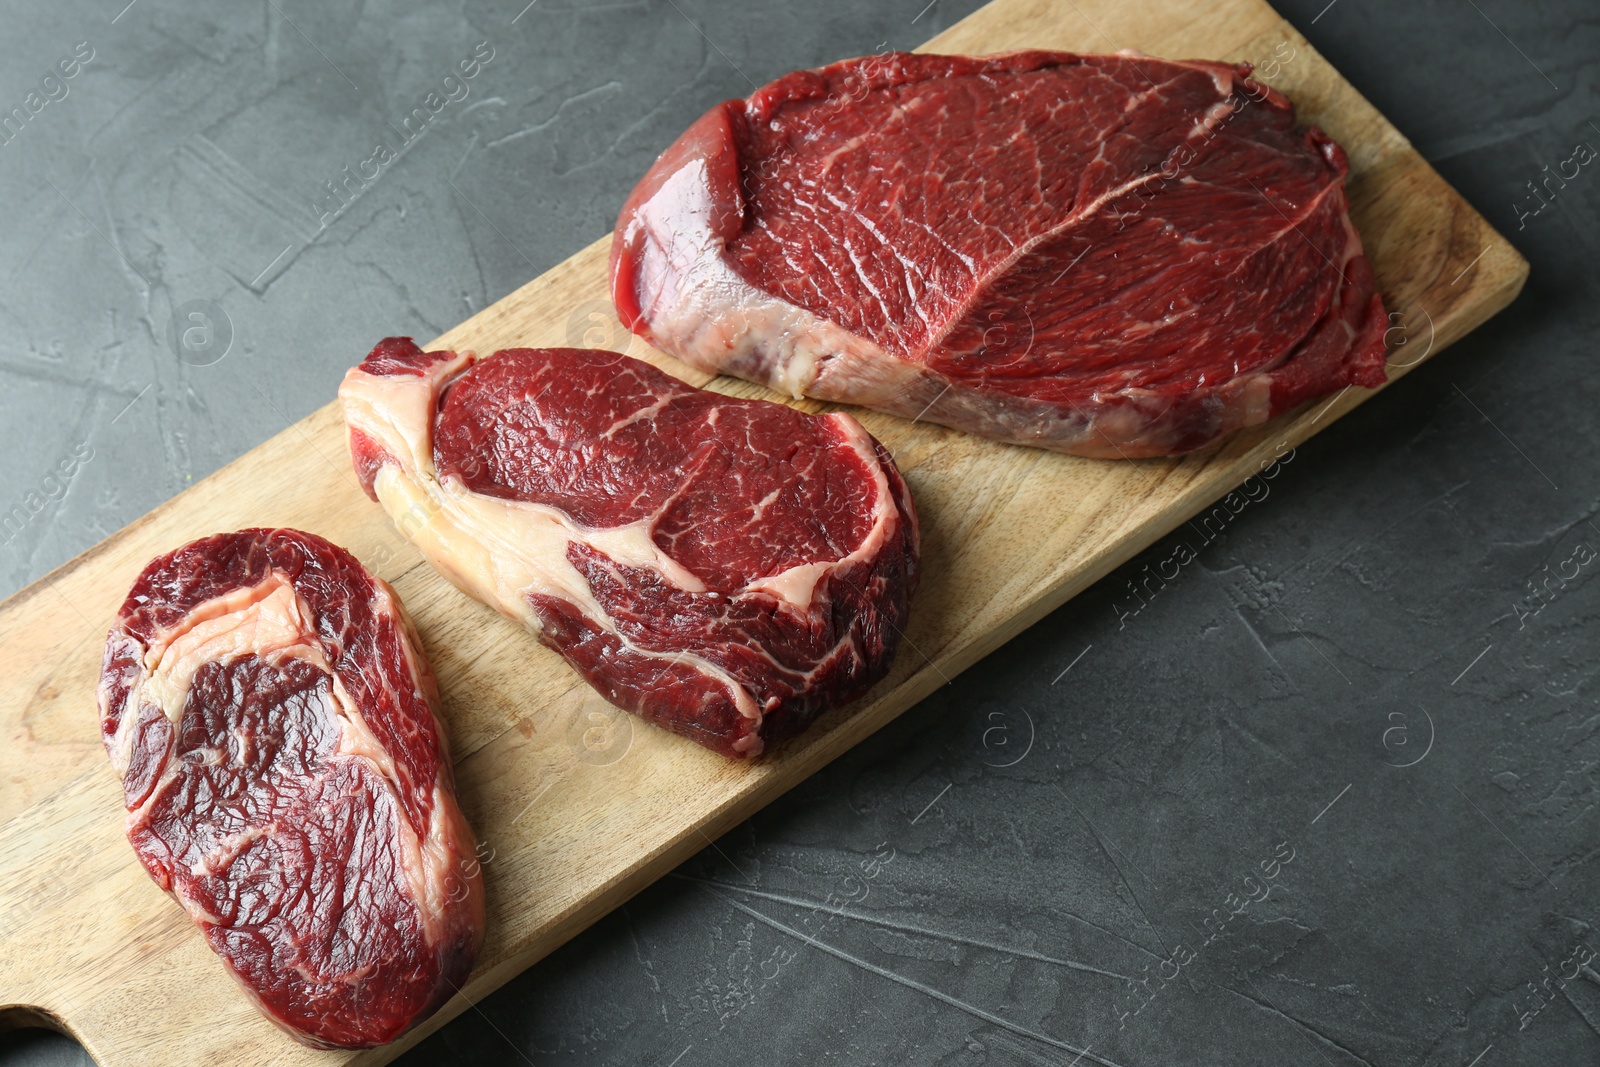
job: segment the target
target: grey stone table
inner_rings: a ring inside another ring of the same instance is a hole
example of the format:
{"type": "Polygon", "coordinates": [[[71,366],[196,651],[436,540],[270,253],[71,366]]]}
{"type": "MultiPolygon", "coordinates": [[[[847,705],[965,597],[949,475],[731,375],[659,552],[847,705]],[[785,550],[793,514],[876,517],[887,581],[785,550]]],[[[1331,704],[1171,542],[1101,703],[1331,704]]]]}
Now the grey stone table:
{"type": "MultiPolygon", "coordinates": [[[[1128,582],[1192,534],[1170,536],[425,1042],[401,1062],[656,1064],[1428,1064],[1448,1067],[1600,1063],[1600,851],[1600,614],[1595,327],[1600,324],[1600,166],[1588,165],[1542,202],[1529,189],[1586,143],[1600,147],[1600,20],[1592,0],[1287,1],[1284,12],[1533,263],[1528,289],[1509,311],[1295,453],[1276,480],[1157,597],[1131,615],[1128,582]]],[[[708,0],[475,0],[450,5],[147,0],[8,1],[0,27],[0,112],[11,110],[63,60],[75,76],[43,85],[48,103],[0,148],[0,411],[10,457],[0,471],[0,508],[40,493],[46,504],[0,544],[0,586],[14,591],[328,400],[348,363],[385,333],[438,334],[606,231],[631,184],[661,147],[711,104],[793,68],[921,41],[977,6],[970,0],[758,4],[708,0]],[[386,120],[418,104],[484,41],[475,78],[347,204],[327,191],[372,158],[386,120]],[[172,322],[200,326],[176,351],[172,322]]],[[[68,1039],[31,1030],[0,1036],[0,1065],[86,1063],[68,1039]]]]}

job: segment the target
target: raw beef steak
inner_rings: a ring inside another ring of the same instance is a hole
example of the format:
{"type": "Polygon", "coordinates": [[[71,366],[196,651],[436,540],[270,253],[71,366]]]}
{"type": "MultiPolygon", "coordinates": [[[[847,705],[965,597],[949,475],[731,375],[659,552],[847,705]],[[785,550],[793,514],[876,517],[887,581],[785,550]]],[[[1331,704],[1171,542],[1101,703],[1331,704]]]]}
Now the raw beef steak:
{"type": "Polygon", "coordinates": [[[847,414],[810,415],[776,404],[704,392],[624,354],[582,349],[512,349],[478,362],[471,353],[423,352],[407,338],[383,340],[341,386],[353,460],[362,483],[436,568],[464,591],[530,628],[612,703],[728,756],[751,756],[800,731],[823,711],[858,697],[888,671],[917,579],[919,533],[908,489],[883,447],[847,414]]]}
{"type": "Polygon", "coordinates": [[[457,805],[434,677],[394,591],[344,550],[318,537],[292,530],[251,529],[199,540],[153,561],[138,578],[108,637],[99,695],[104,742],[124,789],[128,838],[151,877],[184,907],[231,972],[271,1020],[316,1047],[368,1047],[393,1040],[436,1009],[464,982],[482,939],[484,907],[474,839],[457,805]]]}
{"type": "Polygon", "coordinates": [[[665,151],[633,192],[619,217],[611,254],[612,293],[622,322],[657,346],[703,369],[746,377],[786,393],[860,404],[1002,440],[1093,456],[1138,457],[1186,452],[1350,384],[1376,388],[1385,381],[1384,308],[1346,207],[1344,151],[1316,127],[1296,129],[1293,107],[1279,92],[1249,79],[1250,65],[1030,51],[983,57],[889,54],[796,73],[714,108],[665,151]]]}

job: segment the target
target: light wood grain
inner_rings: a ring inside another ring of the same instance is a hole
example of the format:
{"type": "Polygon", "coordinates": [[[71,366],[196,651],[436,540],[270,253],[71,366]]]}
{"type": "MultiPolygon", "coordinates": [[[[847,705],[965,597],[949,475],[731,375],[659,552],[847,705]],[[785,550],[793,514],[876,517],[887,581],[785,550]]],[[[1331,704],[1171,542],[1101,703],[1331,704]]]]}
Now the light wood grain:
{"type": "MultiPolygon", "coordinates": [[[[200,535],[252,525],[298,526],[345,545],[399,589],[441,677],[465,812],[494,856],[485,868],[489,907],[487,945],[465,995],[475,1001],[591,923],[1256,471],[1281,448],[1300,442],[1373,394],[1356,390],[1230,440],[1220,451],[1175,461],[1100,462],[993,444],[941,428],[865,413],[862,421],[891,448],[912,486],[925,529],[925,580],[896,669],[866,702],[834,714],[789,748],[753,765],[735,764],[631,719],[613,749],[585,747],[582,731],[598,698],[534,639],[441,581],[358,490],[345,453],[340,415],[331,403],[0,606],[0,1021],[42,1017],[74,1034],[105,1067],[150,1063],[378,1064],[469,1006],[461,996],[406,1041],[367,1053],[311,1052],[266,1023],[229,980],[184,915],[141,871],[121,833],[121,797],[98,741],[94,695],[103,636],[132,579],[150,557],[200,535]]],[[[1353,208],[1382,288],[1409,342],[1392,354],[1392,379],[1462,336],[1513,299],[1527,275],[1524,262],[1300,36],[1260,0],[999,0],[929,43],[928,51],[982,52],[1031,47],[1261,61],[1280,55],[1273,83],[1349,150],[1353,208]]],[[[706,380],[633,339],[616,323],[605,293],[605,239],[440,338],[437,345],[488,352],[503,346],[581,343],[630,351],[700,385],[706,380]]],[[[753,385],[718,379],[711,387],[742,395],[765,395],[753,385]]]]}

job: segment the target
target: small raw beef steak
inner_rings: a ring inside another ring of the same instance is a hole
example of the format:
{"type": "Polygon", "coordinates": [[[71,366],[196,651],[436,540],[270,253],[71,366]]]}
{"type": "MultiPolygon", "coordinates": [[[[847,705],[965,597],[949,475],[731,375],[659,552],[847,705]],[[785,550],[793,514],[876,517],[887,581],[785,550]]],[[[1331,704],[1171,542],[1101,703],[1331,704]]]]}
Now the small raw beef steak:
{"type": "Polygon", "coordinates": [[[1250,65],[1029,51],[984,57],[890,54],[795,73],[711,110],[665,151],[628,199],[616,227],[611,255],[612,293],[621,321],[656,345],[700,368],[747,378],[784,392],[864,405],[1006,441],[1092,456],[1141,457],[1187,452],[1345,386],[1384,384],[1386,316],[1344,196],[1347,156],[1322,130],[1296,127],[1293,106],[1279,92],[1249,79],[1250,65]]]}
{"type": "Polygon", "coordinates": [[[104,742],[124,788],[129,841],[152,878],[184,907],[235,977],[270,1019],[310,1046],[360,1048],[392,1041],[435,1010],[464,982],[481,941],[485,911],[473,836],[457,805],[434,677],[395,592],[344,550],[316,536],[292,530],[251,529],[198,540],[151,562],[135,583],[108,638],[99,693],[104,742]]]}
{"type": "Polygon", "coordinates": [[[612,703],[728,756],[752,756],[801,730],[824,711],[859,697],[888,671],[917,579],[918,531],[908,489],[884,448],[847,414],[810,415],[776,404],[704,392],[622,353],[577,349],[511,349],[477,363],[471,353],[423,352],[407,338],[390,338],[347,375],[341,393],[359,480],[438,570],[464,591],[531,629],[612,703]]]}

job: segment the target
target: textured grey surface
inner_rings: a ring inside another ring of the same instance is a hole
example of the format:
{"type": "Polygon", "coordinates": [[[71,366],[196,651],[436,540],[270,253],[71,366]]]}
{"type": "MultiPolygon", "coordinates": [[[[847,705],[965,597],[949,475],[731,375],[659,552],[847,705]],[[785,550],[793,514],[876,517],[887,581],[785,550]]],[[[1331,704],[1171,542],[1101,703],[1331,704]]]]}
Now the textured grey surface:
{"type": "MultiPolygon", "coordinates": [[[[1528,290],[1508,312],[1293,454],[1269,488],[1208,544],[1192,529],[1166,539],[427,1041],[402,1063],[787,1064],[1568,1064],[1600,1062],[1600,963],[1578,967],[1600,944],[1600,711],[1596,698],[1600,478],[1595,463],[1600,163],[1584,165],[1536,216],[1529,188],[1585,142],[1600,148],[1600,24],[1592,2],[1293,0],[1280,8],[1533,263],[1528,290]],[[1186,537],[1199,556],[1143,606],[1128,589],[1186,537]]],[[[11,457],[0,471],[0,505],[39,510],[0,543],[0,588],[17,589],[328,400],[345,368],[385,333],[439,333],[605,232],[628,189],[656,153],[710,104],[793,68],[920,41],[977,6],[969,0],[764,5],[696,0],[486,2],[441,6],[273,0],[258,4],[66,1],[6,6],[0,32],[0,112],[18,105],[83,40],[94,56],[0,153],[0,408],[11,457]],[[372,153],[481,41],[494,56],[349,206],[319,226],[327,189],[372,153]],[[174,308],[208,314],[180,361],[168,340],[174,308]]],[[[86,1063],[66,1038],[30,1032],[0,1035],[0,1065],[86,1063]]]]}

